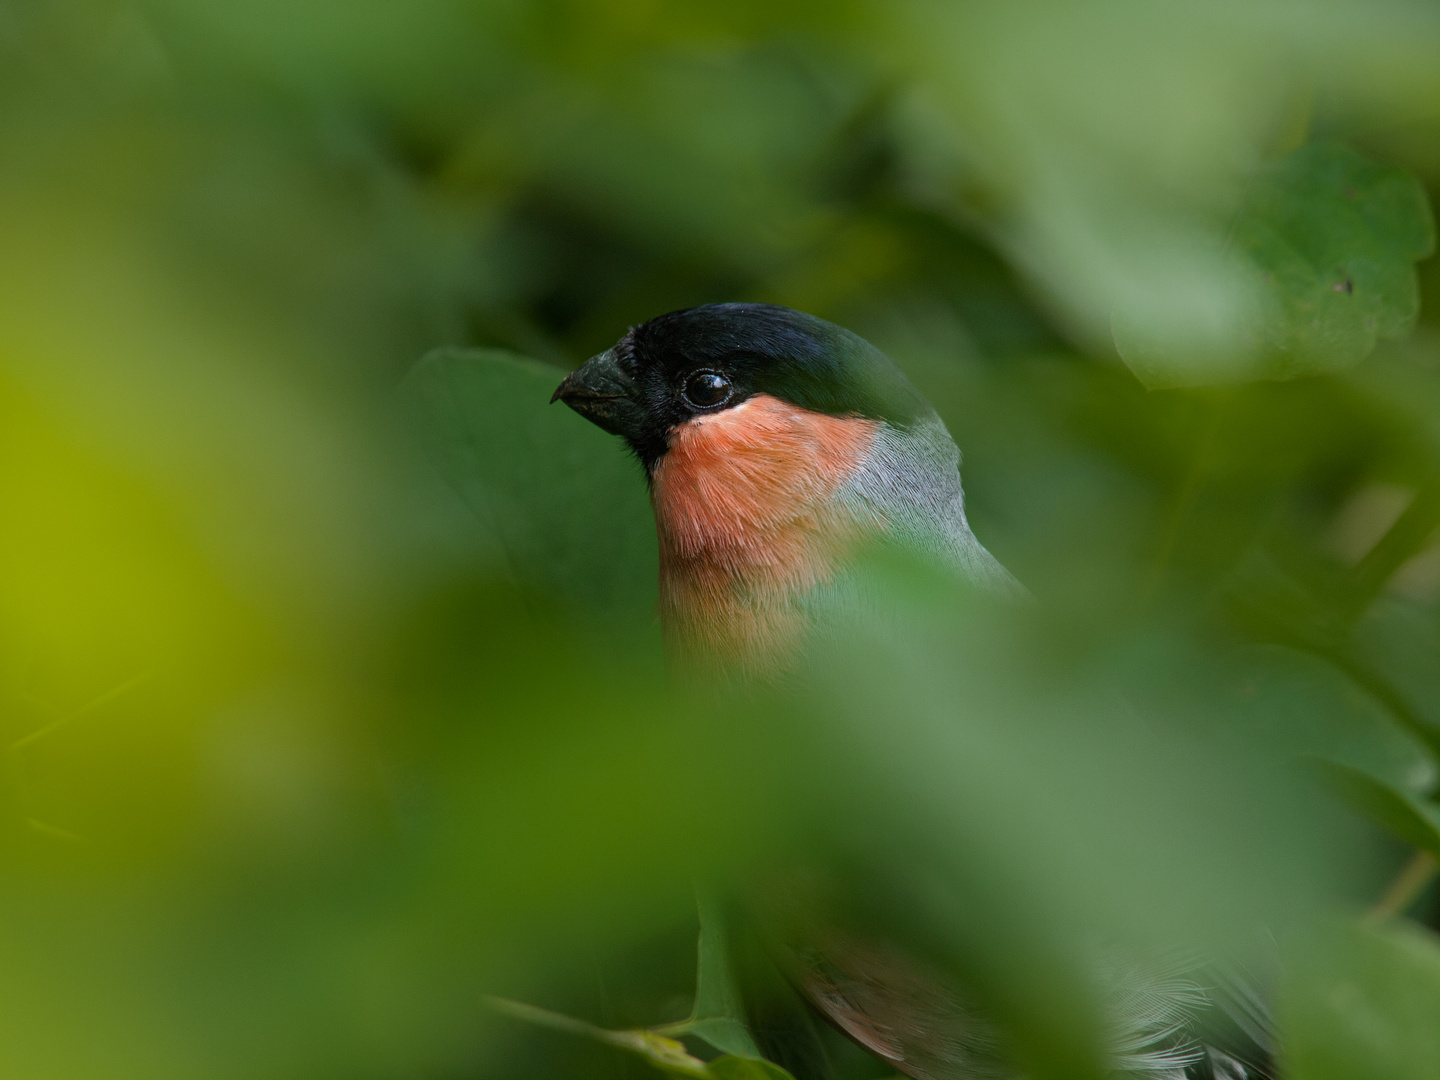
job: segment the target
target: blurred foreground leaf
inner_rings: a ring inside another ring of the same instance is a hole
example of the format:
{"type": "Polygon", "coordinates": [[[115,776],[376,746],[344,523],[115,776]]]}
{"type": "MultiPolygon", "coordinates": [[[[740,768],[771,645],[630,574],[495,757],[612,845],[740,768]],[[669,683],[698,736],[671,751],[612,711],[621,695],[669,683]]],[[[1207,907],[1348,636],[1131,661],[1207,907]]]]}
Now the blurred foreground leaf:
{"type": "Polygon", "coordinates": [[[511,572],[521,587],[593,612],[645,613],[653,608],[656,576],[654,531],[638,467],[627,458],[619,441],[549,399],[565,373],[560,369],[499,350],[438,349],[425,356],[408,380],[427,445],[449,482],[502,545],[511,572]]]}
{"type": "Polygon", "coordinates": [[[1411,924],[1397,923],[1335,929],[1319,941],[1311,942],[1284,981],[1280,1010],[1283,1052],[1290,1080],[1433,1080],[1440,1068],[1440,938],[1411,924]]]}
{"type": "Polygon", "coordinates": [[[1412,327],[1419,311],[1419,290],[1414,264],[1434,250],[1434,228],[1428,201],[1419,181],[1403,170],[1382,165],[1339,143],[1321,142],[1301,148],[1264,171],[1254,183],[1229,237],[1224,257],[1235,287],[1246,295],[1232,315],[1236,323],[1207,350],[1190,352],[1191,344],[1175,341],[1164,326],[1135,321],[1123,308],[1114,317],[1114,342],[1127,363],[1150,388],[1202,385],[1244,378],[1286,378],[1352,367],[1370,353],[1379,339],[1400,337],[1412,327]]]}

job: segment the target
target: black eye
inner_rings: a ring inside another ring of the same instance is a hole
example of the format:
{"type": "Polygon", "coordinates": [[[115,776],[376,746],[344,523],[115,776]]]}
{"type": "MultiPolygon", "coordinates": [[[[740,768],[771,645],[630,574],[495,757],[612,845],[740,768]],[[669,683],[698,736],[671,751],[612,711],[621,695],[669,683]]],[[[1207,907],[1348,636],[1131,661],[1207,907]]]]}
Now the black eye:
{"type": "Polygon", "coordinates": [[[690,375],[683,389],[683,395],[687,402],[696,408],[705,408],[717,405],[725,401],[731,394],[731,385],[727,379],[715,372],[703,371],[690,375]]]}

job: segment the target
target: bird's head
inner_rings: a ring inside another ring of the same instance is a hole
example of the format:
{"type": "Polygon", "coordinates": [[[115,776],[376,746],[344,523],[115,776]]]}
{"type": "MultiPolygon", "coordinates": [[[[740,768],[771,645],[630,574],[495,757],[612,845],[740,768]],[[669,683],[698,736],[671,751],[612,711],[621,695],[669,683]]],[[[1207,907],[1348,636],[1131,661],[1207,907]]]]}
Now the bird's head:
{"type": "Polygon", "coordinates": [[[881,421],[905,427],[931,410],[889,357],[853,333],[819,318],[776,305],[726,302],[673,312],[631,329],[613,348],[595,356],[565,379],[553,395],[607,431],[624,437],[652,476],[679,433],[758,397],[770,398],[796,410],[842,419],[881,421]]]}
{"type": "Polygon", "coordinates": [[[853,551],[876,536],[902,540],[964,571],[1005,574],[973,539],[965,522],[956,448],[931,408],[891,360],[856,334],[812,316],[774,305],[730,303],[679,310],[633,328],[611,349],[594,357],[566,378],[553,395],[607,431],[622,436],[647,469],[660,544],[662,617],[672,642],[714,663],[759,671],[781,666],[813,623],[817,593],[834,593],[853,551]]]}

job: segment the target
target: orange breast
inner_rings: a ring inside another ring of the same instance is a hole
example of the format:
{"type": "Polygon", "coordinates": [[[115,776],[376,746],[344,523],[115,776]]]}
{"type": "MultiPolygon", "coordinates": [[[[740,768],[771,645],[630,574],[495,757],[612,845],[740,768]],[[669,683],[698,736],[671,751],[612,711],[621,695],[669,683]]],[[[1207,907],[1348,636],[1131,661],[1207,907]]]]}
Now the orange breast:
{"type": "Polygon", "coordinates": [[[832,579],[867,524],[834,498],[868,456],[878,431],[879,422],[860,418],[839,418],[804,410],[767,395],[757,395],[729,410],[692,419],[674,432],[669,450],[652,472],[652,496],[659,538],[661,615],[670,639],[690,660],[759,674],[782,666],[803,638],[808,622],[799,601],[807,591],[832,579]]]}

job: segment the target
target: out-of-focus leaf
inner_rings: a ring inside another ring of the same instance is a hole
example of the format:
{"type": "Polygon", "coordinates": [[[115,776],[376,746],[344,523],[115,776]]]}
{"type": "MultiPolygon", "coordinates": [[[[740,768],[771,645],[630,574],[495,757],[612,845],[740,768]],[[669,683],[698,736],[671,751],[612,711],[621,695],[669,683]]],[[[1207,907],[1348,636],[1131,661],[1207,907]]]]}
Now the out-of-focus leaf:
{"type": "Polygon", "coordinates": [[[1366,772],[1333,762],[1323,762],[1322,769],[1340,793],[1351,805],[1407,842],[1440,857],[1440,807],[1387,785],[1366,772]]]}
{"type": "Polygon", "coordinates": [[[1302,147],[1280,162],[1259,182],[1237,226],[1235,240],[1261,268],[1276,304],[1263,340],[1273,355],[1265,373],[1284,377],[1351,366],[1370,352],[1378,338],[1400,336],[1412,326],[1420,305],[1414,263],[1434,250],[1434,228],[1428,201],[1418,180],[1402,170],[1380,164],[1336,142],[1302,147]]]}
{"type": "Polygon", "coordinates": [[[1149,387],[1196,385],[1245,378],[1284,378],[1351,367],[1370,353],[1379,339],[1402,336],[1413,324],[1419,309],[1419,292],[1414,263],[1434,250],[1434,229],[1428,201],[1418,180],[1402,170],[1380,164],[1338,143],[1324,142],[1302,147],[1265,171],[1254,183],[1227,242],[1234,247],[1227,255],[1237,286],[1252,295],[1239,313],[1234,337],[1214,348],[1231,356],[1190,357],[1168,340],[1163,328],[1149,330],[1118,309],[1114,324],[1116,344],[1123,358],[1149,387]]]}
{"type": "MultiPolygon", "coordinates": [[[[1103,910],[1108,935],[1130,935],[1143,950],[1179,940],[1197,944],[1227,940],[1242,923],[1324,889],[1322,829],[1260,835],[1249,823],[1272,813],[1264,801],[1286,788],[1244,767],[1223,766],[1219,748],[1187,739],[1183,749],[1160,738],[1164,724],[1086,686],[1023,676],[1030,652],[1023,614],[955,597],[943,615],[930,606],[946,603],[943,583],[915,580],[915,602],[885,635],[845,644],[819,677],[834,694],[825,718],[835,744],[856,755],[882,795],[853,796],[842,811],[847,829],[880,845],[894,938],[913,936],[922,955],[943,961],[1026,1056],[1023,1065],[1033,1075],[1073,1076],[1103,1074],[1102,1007],[1086,958],[1075,954],[1087,918],[1103,910]],[[1264,895],[1246,868],[1273,862],[1283,849],[1287,873],[1266,875],[1264,895]],[[1060,912],[1054,881],[1067,882],[1060,912]]],[[[888,599],[903,605],[898,588],[888,599]]]]}
{"type": "Polygon", "coordinates": [[[1440,939],[1410,923],[1336,927],[1301,951],[1282,983],[1279,1011],[1285,1075],[1293,1080],[1434,1080],[1440,1067],[1440,939]]]}
{"type": "Polygon", "coordinates": [[[1367,668],[1385,681],[1409,710],[1416,725],[1440,744],[1440,614],[1433,608],[1392,597],[1382,597],[1369,609],[1356,626],[1352,639],[1356,656],[1367,668]]]}
{"type": "Polygon", "coordinates": [[[498,350],[439,349],[426,356],[409,378],[426,440],[450,483],[501,543],[518,584],[589,610],[643,613],[653,609],[656,576],[654,531],[640,471],[616,440],[550,398],[565,373],[559,369],[498,350]]]}
{"type": "Polygon", "coordinates": [[[1377,781],[1404,792],[1423,796],[1433,792],[1440,774],[1433,752],[1417,737],[1400,725],[1383,705],[1333,665],[1316,656],[1268,644],[1247,651],[1238,707],[1251,732],[1288,754],[1335,762],[1373,777],[1377,781]]]}

